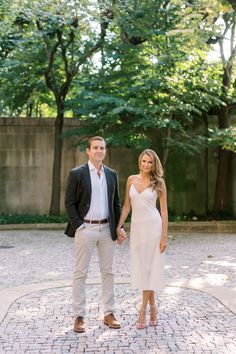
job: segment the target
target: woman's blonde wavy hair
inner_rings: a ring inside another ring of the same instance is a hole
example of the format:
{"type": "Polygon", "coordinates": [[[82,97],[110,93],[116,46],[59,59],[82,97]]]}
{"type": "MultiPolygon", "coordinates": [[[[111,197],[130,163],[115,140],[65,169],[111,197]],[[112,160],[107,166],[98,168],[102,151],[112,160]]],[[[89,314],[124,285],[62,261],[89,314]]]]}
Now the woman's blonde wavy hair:
{"type": "Polygon", "coordinates": [[[163,168],[160,160],[158,156],[154,150],[148,149],[144,149],[139,156],[139,167],[140,169],[141,161],[141,160],[144,155],[147,155],[153,160],[152,169],[150,173],[150,187],[158,192],[161,192],[162,190],[162,178],[164,174],[163,168]]]}

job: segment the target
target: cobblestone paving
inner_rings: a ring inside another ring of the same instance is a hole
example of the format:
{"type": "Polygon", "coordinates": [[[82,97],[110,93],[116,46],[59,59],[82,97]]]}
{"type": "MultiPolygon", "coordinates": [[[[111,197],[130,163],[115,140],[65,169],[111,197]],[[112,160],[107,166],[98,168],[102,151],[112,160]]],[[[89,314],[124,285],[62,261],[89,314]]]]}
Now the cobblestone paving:
{"type": "Polygon", "coordinates": [[[1,337],[0,342],[2,349],[1,353],[13,354],[38,353],[113,353],[117,354],[140,353],[174,353],[185,354],[190,353],[205,354],[212,353],[217,354],[236,353],[236,335],[235,316],[215,299],[208,295],[197,291],[171,287],[167,287],[164,293],[159,297],[159,319],[158,326],[154,328],[149,326],[144,330],[136,330],[135,323],[140,302],[139,293],[129,290],[129,285],[116,285],[117,315],[122,322],[122,328],[118,330],[111,330],[102,323],[102,310],[100,306],[100,290],[97,285],[89,285],[87,292],[87,331],[82,334],[75,334],[72,329],[71,294],[71,287],[60,288],[41,291],[26,296],[16,301],[11,307],[0,328],[1,337]]]}
{"type": "MultiPolygon", "coordinates": [[[[29,294],[17,300],[12,304],[0,326],[0,354],[28,354],[89,353],[126,354],[130,353],[187,354],[236,354],[236,316],[214,297],[199,291],[168,286],[159,298],[159,322],[156,328],[148,326],[145,330],[138,330],[134,327],[140,302],[140,293],[130,289],[129,284],[116,284],[117,317],[122,321],[122,328],[118,330],[111,330],[102,323],[101,292],[100,284],[87,286],[87,331],[82,334],[77,334],[72,331],[71,286],[44,290],[29,294]]],[[[12,287],[58,280],[70,280],[73,272],[73,241],[58,231],[30,231],[0,231],[0,291],[12,287]]],[[[167,281],[186,279],[203,279],[212,286],[224,286],[234,290],[236,283],[236,235],[212,235],[197,234],[193,235],[170,235],[166,263],[167,281]]],[[[125,278],[129,277],[129,242],[127,241],[121,246],[117,246],[115,264],[116,279],[125,278]]],[[[100,280],[97,256],[95,252],[88,276],[100,280]]]]}
{"type": "MultiPolygon", "coordinates": [[[[74,264],[73,255],[73,240],[65,236],[59,231],[47,231],[43,230],[35,231],[28,231],[0,231],[0,246],[14,246],[14,248],[8,248],[0,249],[0,290],[5,288],[26,284],[38,283],[46,281],[66,279],[71,279],[74,264]]],[[[166,269],[167,281],[180,279],[201,278],[206,280],[211,286],[224,286],[232,288],[236,286],[236,235],[228,234],[223,235],[215,234],[205,234],[183,235],[178,234],[169,236],[169,248],[166,255],[166,269]]],[[[129,244],[127,240],[123,245],[117,246],[115,262],[115,276],[127,278],[129,275],[129,244]]],[[[88,277],[100,277],[97,255],[94,254],[88,277]]]]}

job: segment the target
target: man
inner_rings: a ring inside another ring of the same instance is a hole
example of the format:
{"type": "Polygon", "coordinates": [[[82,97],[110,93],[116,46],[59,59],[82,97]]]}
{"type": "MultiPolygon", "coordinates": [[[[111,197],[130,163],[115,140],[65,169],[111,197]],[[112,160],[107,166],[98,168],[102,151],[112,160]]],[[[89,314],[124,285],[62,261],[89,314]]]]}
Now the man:
{"type": "MultiPolygon", "coordinates": [[[[102,295],[104,310],[104,323],[110,327],[115,329],[120,328],[120,324],[116,319],[114,315],[114,288],[113,263],[116,235],[116,226],[119,220],[120,212],[120,203],[118,189],[118,181],[116,172],[103,164],[106,152],[106,145],[105,141],[102,137],[96,136],[89,139],[86,151],[88,158],[88,162],[78,167],[71,170],[68,177],[65,198],[65,205],[69,218],[69,222],[65,231],[65,234],[71,237],[75,237],[75,268],[73,280],[72,303],[75,318],[74,327],[74,332],[85,332],[85,325],[84,318],[86,313],[85,308],[86,303],[85,288],[85,282],[93,250],[97,246],[99,260],[99,264],[102,278],[102,295]]],[[[122,242],[122,235],[119,235],[119,242],[122,242]]]]}

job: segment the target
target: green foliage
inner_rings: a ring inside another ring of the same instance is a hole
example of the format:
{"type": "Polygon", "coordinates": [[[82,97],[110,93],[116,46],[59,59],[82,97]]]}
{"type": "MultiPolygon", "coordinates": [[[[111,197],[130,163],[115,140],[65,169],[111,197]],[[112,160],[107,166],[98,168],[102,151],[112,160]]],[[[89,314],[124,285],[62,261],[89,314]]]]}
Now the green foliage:
{"type": "Polygon", "coordinates": [[[22,36],[15,30],[13,25],[15,18],[16,15],[14,9],[12,5],[12,1],[7,1],[1,0],[0,5],[0,57],[1,61],[4,60],[15,47],[17,40],[22,36]]]}
{"type": "MultiPolygon", "coordinates": [[[[33,109],[33,115],[42,115],[43,105],[54,106],[54,111],[57,106],[64,106],[58,103],[59,98],[63,101],[68,93],[70,86],[80,67],[93,52],[97,50],[97,46],[101,32],[94,29],[99,27],[99,6],[86,1],[75,1],[71,2],[46,0],[40,1],[33,1],[24,0],[13,7],[14,2],[10,2],[9,11],[0,24],[2,28],[6,26],[7,30],[2,32],[0,39],[0,54],[6,60],[0,64],[0,84],[3,89],[0,98],[2,115],[24,115],[33,109]],[[48,92],[53,91],[53,95],[48,92]]],[[[64,113],[62,107],[60,112],[64,113]]]]}
{"type": "Polygon", "coordinates": [[[0,63],[0,82],[1,90],[0,103],[0,115],[19,115],[23,112],[23,108],[27,108],[32,105],[36,101],[38,105],[46,101],[47,94],[45,91],[45,86],[42,79],[42,51],[40,54],[40,49],[39,42],[29,34],[30,26],[30,18],[24,14],[21,4],[10,1],[4,9],[4,16],[1,17],[0,25],[2,29],[0,39],[0,54],[3,60],[0,63]]]}
{"type": "MultiPolygon", "coordinates": [[[[19,224],[36,224],[67,223],[69,218],[65,215],[57,216],[46,215],[42,215],[34,214],[36,215],[26,214],[0,214],[0,225],[19,224]]],[[[174,211],[169,210],[169,221],[175,222],[188,221],[200,221],[215,220],[214,216],[210,214],[202,214],[200,215],[193,211],[187,214],[183,214],[177,215],[174,211]]],[[[232,214],[223,213],[219,218],[221,220],[233,220],[234,218],[232,214]]],[[[130,221],[128,217],[128,222],[130,221]]]]}
{"type": "Polygon", "coordinates": [[[232,128],[222,129],[213,128],[215,129],[209,129],[209,137],[208,139],[209,145],[217,146],[221,146],[222,148],[233,152],[236,153],[236,128],[234,127],[230,127],[232,128]]]}
{"type": "MultiPolygon", "coordinates": [[[[230,88],[225,96],[225,89],[222,85],[222,63],[209,63],[206,59],[209,48],[209,44],[214,38],[214,34],[218,36],[222,28],[215,23],[220,11],[229,11],[218,2],[207,4],[203,1],[184,3],[178,1],[168,4],[161,1],[157,9],[153,9],[151,2],[147,3],[147,13],[142,12],[143,1],[139,3],[139,8],[134,0],[122,5],[119,10],[121,15],[116,22],[116,32],[120,28],[122,43],[114,36],[103,49],[102,65],[98,70],[86,72],[83,83],[84,89],[80,88],[68,102],[68,107],[72,109],[75,116],[80,117],[81,124],[79,128],[65,134],[69,136],[75,134],[79,136],[81,146],[88,135],[99,134],[105,136],[108,142],[113,145],[120,145],[140,149],[148,146],[154,148],[162,143],[163,147],[189,154],[198,152],[207,145],[207,133],[204,127],[205,118],[209,112],[219,110],[223,105],[234,97],[234,87],[230,88]]],[[[228,143],[223,147],[232,149],[232,145],[228,143]]]]}
{"type": "Polygon", "coordinates": [[[208,212],[204,214],[199,214],[193,210],[192,209],[189,213],[185,213],[177,215],[174,211],[170,210],[168,210],[168,220],[171,222],[191,221],[193,222],[200,221],[206,221],[225,220],[235,220],[233,213],[227,212],[222,212],[217,215],[217,216],[209,212],[208,212]]]}
{"type": "MultiPolygon", "coordinates": [[[[184,2],[180,0],[169,1],[157,0],[78,1],[50,0],[33,1],[29,0],[15,1],[2,0],[0,4],[0,114],[41,116],[44,109],[62,119],[61,124],[56,126],[62,129],[64,116],[79,117],[81,123],[77,130],[65,133],[65,136],[78,135],[82,146],[89,135],[98,134],[103,135],[111,145],[121,145],[136,149],[161,147],[162,151],[180,150],[184,153],[193,154],[206,147],[208,142],[235,152],[235,131],[229,128],[221,131],[214,127],[215,122],[208,113],[217,115],[226,108],[227,113],[233,109],[235,100],[235,13],[227,1],[216,0],[209,2],[202,0],[184,2]],[[206,58],[213,45],[219,43],[221,50],[221,61],[209,63],[206,58]],[[224,41],[231,34],[230,59],[224,54],[224,41]],[[208,133],[205,124],[206,116],[213,130],[208,133]]],[[[61,142],[59,131],[56,142],[61,142]]],[[[228,120],[225,113],[221,118],[228,120]]],[[[55,174],[60,179],[59,171],[55,174]]]]}
{"type": "Polygon", "coordinates": [[[164,62],[163,56],[154,58],[151,50],[146,47],[142,48],[124,48],[121,44],[115,56],[113,51],[107,53],[111,55],[106,62],[106,70],[102,69],[97,73],[90,75],[84,83],[85,89],[80,91],[75,97],[68,102],[68,106],[73,110],[75,115],[80,117],[81,124],[79,128],[71,132],[67,132],[66,135],[78,134],[82,143],[89,135],[98,134],[105,136],[109,143],[113,145],[121,145],[141,149],[148,146],[155,147],[162,131],[164,143],[174,149],[180,149],[186,153],[193,153],[204,147],[205,140],[203,136],[204,132],[198,132],[192,129],[194,122],[200,122],[203,115],[207,113],[211,107],[217,107],[222,103],[219,96],[221,86],[219,72],[212,65],[206,64],[198,51],[188,62],[171,60],[171,50],[164,62]],[[165,139],[165,133],[167,129],[171,129],[171,136],[165,139]]]}
{"type": "MultiPolygon", "coordinates": [[[[20,115],[23,109],[28,107],[31,103],[34,107],[34,111],[30,114],[37,116],[41,113],[36,111],[38,105],[46,104],[50,105],[49,94],[45,86],[42,68],[42,53],[35,46],[35,52],[29,52],[29,54],[26,58],[21,49],[17,50],[15,48],[15,54],[17,55],[17,59],[14,57],[10,57],[5,60],[4,66],[0,67],[0,84],[2,88],[1,97],[2,104],[1,106],[2,114],[6,114],[8,111],[12,115],[20,115]]],[[[29,47],[32,44],[28,43],[29,47]]]]}

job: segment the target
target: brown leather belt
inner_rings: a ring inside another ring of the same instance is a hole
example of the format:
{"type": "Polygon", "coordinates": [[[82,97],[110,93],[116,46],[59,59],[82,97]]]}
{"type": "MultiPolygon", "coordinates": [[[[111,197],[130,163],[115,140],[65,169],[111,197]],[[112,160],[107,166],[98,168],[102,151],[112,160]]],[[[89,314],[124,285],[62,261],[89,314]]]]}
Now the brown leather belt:
{"type": "Polygon", "coordinates": [[[86,223],[95,224],[103,224],[108,222],[108,219],[96,220],[88,220],[84,219],[85,224],[86,223]]]}

